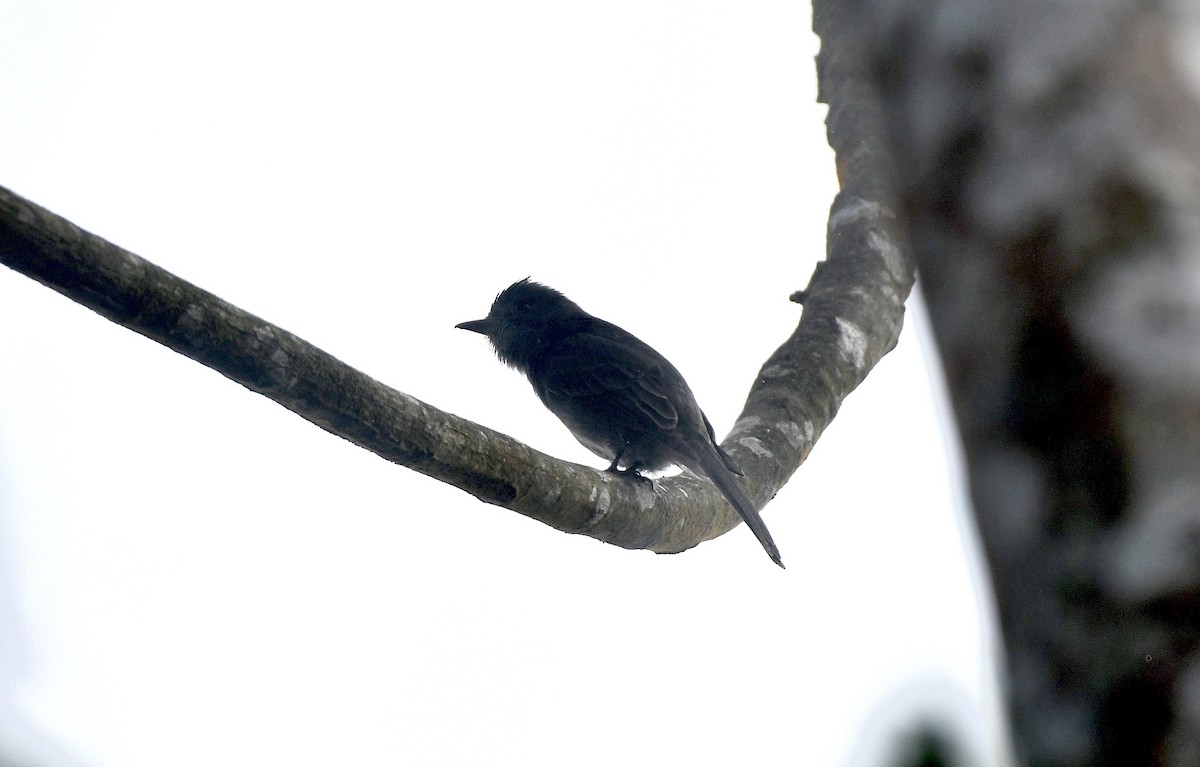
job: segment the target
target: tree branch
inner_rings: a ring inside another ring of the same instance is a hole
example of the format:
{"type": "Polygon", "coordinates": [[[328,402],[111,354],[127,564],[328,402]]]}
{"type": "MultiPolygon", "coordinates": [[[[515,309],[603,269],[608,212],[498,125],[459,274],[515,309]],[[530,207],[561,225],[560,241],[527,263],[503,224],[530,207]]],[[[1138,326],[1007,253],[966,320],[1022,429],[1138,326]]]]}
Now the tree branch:
{"type": "MultiPolygon", "coordinates": [[[[521,513],[566,532],[586,535],[623,547],[676,553],[730,530],[740,521],[713,486],[689,475],[666,478],[649,486],[544,455],[500,433],[445,412],[375,381],[285,330],[256,317],[0,187],[0,261],[114,321],[195,360],[275,402],[328,431],[392,461],[465,490],[481,500],[521,513]]],[[[818,271],[809,290],[809,308],[794,336],[767,362],[751,392],[746,409],[726,444],[747,471],[752,498],[762,504],[784,484],[835,412],[839,402],[895,342],[908,284],[894,275],[895,265],[872,252],[842,254],[837,265],[818,271]]]]}

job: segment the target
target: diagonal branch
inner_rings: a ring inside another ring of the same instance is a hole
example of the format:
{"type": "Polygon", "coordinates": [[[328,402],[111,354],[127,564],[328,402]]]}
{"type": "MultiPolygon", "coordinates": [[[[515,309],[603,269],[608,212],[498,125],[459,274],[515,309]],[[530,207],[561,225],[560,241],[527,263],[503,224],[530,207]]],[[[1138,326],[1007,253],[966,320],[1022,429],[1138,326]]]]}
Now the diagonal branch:
{"type": "MultiPolygon", "coordinates": [[[[0,187],[0,261],[109,319],[189,357],[281,405],[322,428],[396,463],[461,488],[483,501],[516,511],[566,532],[586,535],[623,547],[676,553],[732,529],[740,520],[710,484],[688,475],[668,478],[649,486],[544,455],[505,435],[440,410],[378,382],[283,329],[238,308],[139,257],[0,187]]],[[[801,326],[765,365],[752,390],[747,405],[726,445],[746,470],[752,497],[760,504],[774,495],[797,467],[838,408],[838,403],[895,343],[912,274],[911,266],[899,269],[873,251],[835,254],[813,277],[801,326]]]]}

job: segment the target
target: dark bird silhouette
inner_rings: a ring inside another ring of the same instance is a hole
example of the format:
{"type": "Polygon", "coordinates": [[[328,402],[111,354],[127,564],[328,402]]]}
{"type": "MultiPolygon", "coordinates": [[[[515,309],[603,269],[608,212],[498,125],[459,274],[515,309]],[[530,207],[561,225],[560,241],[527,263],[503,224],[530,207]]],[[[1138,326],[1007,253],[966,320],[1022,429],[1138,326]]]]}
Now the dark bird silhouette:
{"type": "Polygon", "coordinates": [[[783,568],[780,554],[755,506],[734,476],[744,473],[717,443],[713,429],[681,374],[658,352],[623,329],[591,315],[557,291],[526,279],[513,284],[497,296],[486,318],[457,324],[459,328],[487,335],[499,359],[527,376],[539,398],[584,446],[612,463],[608,471],[638,473],[679,465],[711,480],[750,528],[772,560],[783,568]]]}

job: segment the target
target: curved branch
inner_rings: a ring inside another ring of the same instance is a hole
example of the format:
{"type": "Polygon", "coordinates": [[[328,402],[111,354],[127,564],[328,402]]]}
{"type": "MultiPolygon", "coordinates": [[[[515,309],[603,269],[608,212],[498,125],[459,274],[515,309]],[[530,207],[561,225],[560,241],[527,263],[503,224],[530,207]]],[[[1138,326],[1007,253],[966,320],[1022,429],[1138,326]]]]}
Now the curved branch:
{"type": "MultiPolygon", "coordinates": [[[[378,382],[283,329],[238,308],[139,257],[0,187],[0,261],[107,318],[189,357],[281,405],[322,428],[392,461],[463,489],[483,501],[516,511],[566,532],[586,535],[623,547],[676,553],[730,530],[740,520],[710,484],[689,475],[667,478],[650,486],[549,457],[505,435],[440,410],[378,382]]],[[[867,264],[817,270],[801,327],[763,369],[728,445],[751,476],[752,494],[760,504],[773,495],[796,468],[847,393],[894,343],[907,284],[898,284],[885,259],[867,257],[867,264]],[[866,314],[884,304],[890,312],[884,322],[873,322],[866,314]],[[863,294],[890,299],[859,304],[863,294]]]]}

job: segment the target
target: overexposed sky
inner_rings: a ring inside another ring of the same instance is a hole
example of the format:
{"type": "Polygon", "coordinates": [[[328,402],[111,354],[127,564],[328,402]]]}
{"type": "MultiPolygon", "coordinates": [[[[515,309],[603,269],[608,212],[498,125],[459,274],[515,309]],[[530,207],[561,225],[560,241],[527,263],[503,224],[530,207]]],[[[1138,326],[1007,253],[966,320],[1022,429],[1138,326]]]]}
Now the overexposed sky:
{"type": "MultiPolygon", "coordinates": [[[[990,630],[971,572],[978,554],[964,533],[913,311],[899,346],[849,399],[807,463],[763,513],[789,569],[774,568],[745,528],[675,557],[628,551],[557,532],[397,466],[333,437],[225,379],[5,269],[0,270],[0,611],[0,754],[35,753],[43,763],[95,766],[315,764],[718,764],[759,762],[870,767],[890,748],[882,738],[921,711],[949,712],[983,765],[1000,764],[990,630]]],[[[720,433],[728,430],[762,361],[789,335],[800,314],[786,296],[805,285],[824,248],[825,221],[836,183],[815,94],[815,43],[804,3],[627,2],[257,3],[22,2],[0,28],[0,184],[302,337],[392,386],[566,459],[602,467],[540,404],[522,378],[498,364],[482,339],[452,326],[484,315],[497,290],[530,275],[652,343],[681,369],[720,433]]]]}

